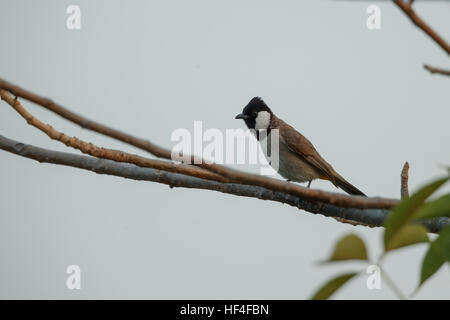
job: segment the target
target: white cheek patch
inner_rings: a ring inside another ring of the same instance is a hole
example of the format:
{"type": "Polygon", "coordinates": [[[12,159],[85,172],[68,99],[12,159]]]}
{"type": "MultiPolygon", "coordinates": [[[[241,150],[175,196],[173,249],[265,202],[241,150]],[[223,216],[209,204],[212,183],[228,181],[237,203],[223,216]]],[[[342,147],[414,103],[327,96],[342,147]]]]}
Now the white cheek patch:
{"type": "Polygon", "coordinates": [[[255,119],[255,129],[257,130],[261,130],[268,129],[270,124],[271,116],[269,112],[267,111],[260,111],[255,119]]]}

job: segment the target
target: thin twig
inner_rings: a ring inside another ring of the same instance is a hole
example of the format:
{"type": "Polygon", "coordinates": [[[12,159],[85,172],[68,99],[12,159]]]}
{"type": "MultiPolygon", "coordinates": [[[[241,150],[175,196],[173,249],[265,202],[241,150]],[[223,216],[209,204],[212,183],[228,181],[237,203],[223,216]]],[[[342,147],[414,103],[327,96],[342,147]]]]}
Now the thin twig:
{"type": "Polygon", "coordinates": [[[405,199],[409,197],[408,184],[408,179],[409,163],[407,162],[406,161],[401,172],[401,199],[405,199]]]}
{"type": "Polygon", "coordinates": [[[412,3],[408,3],[401,0],[394,0],[393,2],[409,17],[414,24],[422,30],[430,37],[448,54],[450,54],[450,45],[439,35],[429,26],[417,15],[412,7],[412,3]]]}
{"type": "MultiPolygon", "coordinates": [[[[100,174],[112,175],[130,179],[156,182],[168,185],[172,187],[178,187],[211,190],[234,195],[273,201],[286,204],[308,212],[323,215],[327,217],[340,218],[347,220],[360,222],[361,224],[373,227],[382,227],[389,211],[381,209],[369,209],[341,208],[333,205],[320,203],[296,197],[282,192],[278,192],[255,186],[241,184],[223,183],[150,168],[144,168],[131,164],[117,162],[105,159],[99,159],[94,157],[55,151],[37,147],[12,140],[0,135],[0,149],[13,153],[20,156],[36,160],[40,162],[69,166],[91,171],[100,174]]],[[[450,218],[439,218],[424,222],[431,232],[436,233],[450,224],[450,218]]]]}
{"type": "Polygon", "coordinates": [[[439,74],[441,75],[450,76],[450,70],[447,70],[435,67],[425,64],[422,66],[432,74],[439,74]]]}
{"type": "Polygon", "coordinates": [[[429,26],[417,15],[412,7],[412,3],[407,3],[401,0],[394,0],[394,2],[411,20],[414,24],[425,32],[429,36],[445,51],[450,55],[450,45],[440,36],[429,26]]]}

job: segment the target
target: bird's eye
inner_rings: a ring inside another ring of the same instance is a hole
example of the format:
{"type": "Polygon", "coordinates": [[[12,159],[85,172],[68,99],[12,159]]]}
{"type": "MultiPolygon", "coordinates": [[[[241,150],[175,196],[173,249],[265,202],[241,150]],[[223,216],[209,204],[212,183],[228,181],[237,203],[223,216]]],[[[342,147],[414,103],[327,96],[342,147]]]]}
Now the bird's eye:
{"type": "Polygon", "coordinates": [[[257,112],[253,112],[252,115],[253,118],[256,118],[258,114],[257,112]]]}

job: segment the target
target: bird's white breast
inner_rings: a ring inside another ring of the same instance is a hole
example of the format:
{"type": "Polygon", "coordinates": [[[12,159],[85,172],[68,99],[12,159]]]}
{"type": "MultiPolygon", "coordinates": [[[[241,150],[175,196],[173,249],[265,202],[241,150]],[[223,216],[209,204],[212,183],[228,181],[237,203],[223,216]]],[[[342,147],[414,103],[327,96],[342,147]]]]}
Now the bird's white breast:
{"type": "Polygon", "coordinates": [[[270,124],[271,116],[269,112],[267,111],[260,111],[255,119],[255,128],[256,130],[260,130],[267,129],[268,128],[270,124]]]}

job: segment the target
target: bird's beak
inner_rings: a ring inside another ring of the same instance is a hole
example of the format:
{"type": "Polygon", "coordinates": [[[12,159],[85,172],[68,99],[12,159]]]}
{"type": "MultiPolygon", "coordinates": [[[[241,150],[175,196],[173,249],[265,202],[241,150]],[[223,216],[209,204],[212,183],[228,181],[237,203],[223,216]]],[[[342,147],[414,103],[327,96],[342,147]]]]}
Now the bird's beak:
{"type": "Polygon", "coordinates": [[[234,118],[237,119],[244,119],[244,120],[249,118],[249,116],[244,114],[239,114],[234,118]]]}

